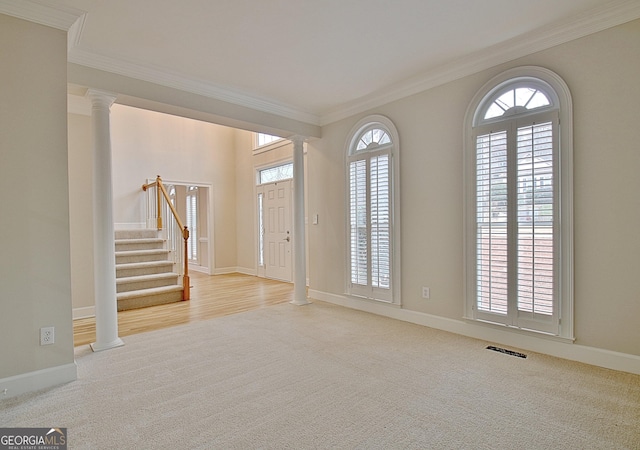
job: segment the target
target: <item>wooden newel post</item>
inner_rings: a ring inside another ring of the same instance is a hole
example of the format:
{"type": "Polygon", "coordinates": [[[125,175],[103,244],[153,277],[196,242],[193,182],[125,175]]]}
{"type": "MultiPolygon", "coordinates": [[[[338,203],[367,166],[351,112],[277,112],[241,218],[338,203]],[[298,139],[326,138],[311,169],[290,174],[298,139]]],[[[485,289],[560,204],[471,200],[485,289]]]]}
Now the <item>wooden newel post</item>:
{"type": "Polygon", "coordinates": [[[159,174],[156,179],[157,201],[157,230],[162,230],[163,227],[161,210],[161,198],[162,180],[159,174]]]}
{"type": "Polygon", "coordinates": [[[190,300],[190,279],[188,273],[188,247],[189,231],[187,227],[188,226],[184,226],[183,232],[184,244],[184,264],[183,287],[183,301],[190,300]]]}

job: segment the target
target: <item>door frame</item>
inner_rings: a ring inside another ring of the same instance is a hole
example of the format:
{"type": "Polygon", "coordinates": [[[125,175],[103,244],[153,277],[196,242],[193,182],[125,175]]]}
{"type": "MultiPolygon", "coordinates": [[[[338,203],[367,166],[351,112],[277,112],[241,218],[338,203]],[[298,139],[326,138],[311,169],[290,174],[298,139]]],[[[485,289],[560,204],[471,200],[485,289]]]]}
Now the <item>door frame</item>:
{"type": "MultiPolygon", "coordinates": [[[[201,265],[189,264],[189,269],[199,272],[205,273],[209,275],[213,275],[215,270],[214,233],[214,218],[213,187],[212,183],[191,181],[179,181],[163,179],[163,184],[167,185],[182,186],[186,187],[191,186],[197,186],[199,190],[202,189],[206,190],[207,202],[207,212],[204,216],[200,215],[200,217],[206,217],[207,223],[206,229],[207,231],[207,237],[203,238],[198,238],[200,244],[205,244],[208,255],[207,261],[208,266],[202,266],[202,260],[199,261],[201,265]]],[[[184,219],[186,223],[186,215],[184,219]]]]}
{"type": "MultiPolygon", "coordinates": [[[[260,233],[264,232],[260,228],[260,217],[258,197],[260,193],[264,193],[263,187],[272,184],[284,181],[291,181],[290,186],[290,196],[291,204],[289,210],[290,217],[289,218],[291,226],[293,226],[293,206],[292,202],[293,188],[293,177],[280,180],[269,183],[260,184],[260,172],[263,170],[288,164],[293,162],[292,158],[285,158],[275,161],[254,167],[255,174],[254,193],[254,210],[255,216],[254,233],[256,246],[254,251],[255,257],[256,276],[263,278],[267,278],[266,273],[266,264],[260,264],[260,233]]],[[[294,248],[292,244],[291,249],[291,255],[292,273],[293,275],[294,248]]],[[[265,221],[264,210],[263,211],[262,223],[265,221]]]]}

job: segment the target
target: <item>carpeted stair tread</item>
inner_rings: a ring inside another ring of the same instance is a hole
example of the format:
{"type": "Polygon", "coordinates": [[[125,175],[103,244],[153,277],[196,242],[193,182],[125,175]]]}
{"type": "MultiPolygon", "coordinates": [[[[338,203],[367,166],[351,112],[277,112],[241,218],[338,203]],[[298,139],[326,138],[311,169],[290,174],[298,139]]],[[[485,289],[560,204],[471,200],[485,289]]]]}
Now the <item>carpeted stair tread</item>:
{"type": "Polygon", "coordinates": [[[152,238],[157,238],[158,234],[158,231],[153,229],[132,229],[128,230],[115,230],[115,240],[125,239],[152,238]]]}
{"type": "Polygon", "coordinates": [[[148,249],[144,250],[135,250],[121,251],[117,251],[115,252],[116,256],[142,255],[151,255],[156,254],[169,253],[169,250],[165,249],[148,249]]]}
{"type": "Polygon", "coordinates": [[[118,278],[116,281],[117,284],[122,284],[138,282],[148,280],[152,280],[177,278],[179,274],[172,272],[165,272],[167,273],[152,274],[118,278]]]}
{"type": "Polygon", "coordinates": [[[129,244],[142,243],[153,242],[160,243],[164,242],[164,240],[160,238],[128,238],[126,239],[116,239],[115,241],[116,243],[129,244]]]}
{"type": "Polygon", "coordinates": [[[181,286],[168,286],[144,289],[118,293],[117,296],[117,310],[121,311],[178,302],[183,301],[183,290],[181,286]]]}
{"type": "Polygon", "coordinates": [[[125,263],[117,264],[115,269],[135,269],[139,268],[152,267],[169,265],[173,266],[173,262],[166,260],[162,261],[149,261],[145,262],[125,263]]]}
{"type": "Polygon", "coordinates": [[[180,286],[174,285],[166,286],[158,287],[126,292],[118,293],[116,299],[121,300],[142,297],[159,294],[174,292],[181,292],[183,288],[180,286]]]}
{"type": "Polygon", "coordinates": [[[123,251],[146,250],[159,249],[163,249],[165,244],[165,240],[158,238],[139,238],[135,239],[123,239],[115,240],[115,252],[123,251]]]}

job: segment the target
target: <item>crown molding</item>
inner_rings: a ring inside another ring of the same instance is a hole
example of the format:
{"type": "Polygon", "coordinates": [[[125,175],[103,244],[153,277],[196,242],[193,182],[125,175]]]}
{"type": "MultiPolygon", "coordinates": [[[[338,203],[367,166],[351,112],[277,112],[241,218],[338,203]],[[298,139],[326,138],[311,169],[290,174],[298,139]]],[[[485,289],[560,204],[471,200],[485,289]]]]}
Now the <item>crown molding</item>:
{"type": "Polygon", "coordinates": [[[61,5],[50,5],[43,2],[31,0],[0,0],[0,13],[54,28],[65,31],[68,31],[85,12],[75,8],[61,5]]]}
{"type": "Polygon", "coordinates": [[[640,18],[640,3],[636,0],[623,0],[610,2],[564,21],[547,26],[476,53],[450,62],[437,68],[379,91],[320,115],[320,127],[329,124],[427,90],[438,86],[519,58],[640,18]]]}
{"type": "Polygon", "coordinates": [[[69,94],[67,96],[67,112],[71,114],[81,115],[86,116],[92,116],[92,106],[90,101],[84,96],[69,94]]]}
{"type": "Polygon", "coordinates": [[[164,86],[223,101],[256,110],[315,125],[319,124],[319,116],[308,112],[302,111],[291,106],[244,93],[225,87],[186,76],[177,72],[158,67],[135,63],[85,50],[76,46],[69,51],[68,62],[153,83],[164,86]]]}
{"type": "Polygon", "coordinates": [[[68,29],[67,42],[67,52],[69,52],[80,44],[80,40],[85,24],[87,14],[83,12],[76,20],[68,29]]]}

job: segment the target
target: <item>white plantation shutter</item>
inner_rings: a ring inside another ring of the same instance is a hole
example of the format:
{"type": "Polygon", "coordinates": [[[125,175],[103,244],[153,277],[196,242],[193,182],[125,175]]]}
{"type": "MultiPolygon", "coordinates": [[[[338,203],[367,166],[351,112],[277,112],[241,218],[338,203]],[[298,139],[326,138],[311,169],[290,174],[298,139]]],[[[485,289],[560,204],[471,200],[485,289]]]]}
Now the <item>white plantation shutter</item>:
{"type": "Polygon", "coordinates": [[[545,123],[518,128],[517,160],[518,248],[518,310],[535,314],[552,315],[554,308],[554,215],[553,130],[552,123],[545,123]]]}
{"type": "Polygon", "coordinates": [[[351,247],[351,284],[366,286],[368,283],[368,248],[367,185],[367,181],[366,160],[351,161],[350,168],[350,225],[351,231],[350,235],[351,247]]]}
{"type": "Polygon", "coordinates": [[[484,135],[477,137],[477,170],[476,181],[477,203],[476,213],[477,233],[477,306],[479,310],[507,315],[508,288],[507,217],[507,131],[501,131],[484,135]]]}
{"type": "Polygon", "coordinates": [[[370,166],[371,225],[372,287],[390,289],[390,192],[389,155],[382,155],[371,159],[370,166]]]}

